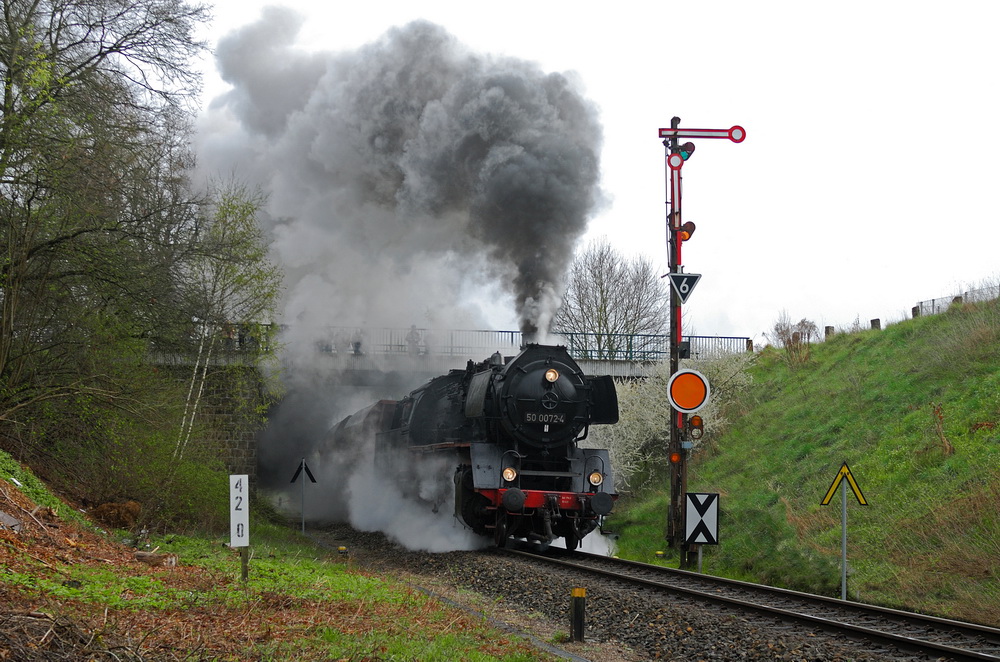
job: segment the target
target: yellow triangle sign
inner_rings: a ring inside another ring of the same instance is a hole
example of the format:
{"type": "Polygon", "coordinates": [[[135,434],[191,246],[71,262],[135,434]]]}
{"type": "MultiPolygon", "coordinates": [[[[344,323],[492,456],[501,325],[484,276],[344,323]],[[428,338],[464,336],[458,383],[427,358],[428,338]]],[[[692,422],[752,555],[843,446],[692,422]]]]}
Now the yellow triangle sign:
{"type": "Polygon", "coordinates": [[[868,505],[868,504],[846,462],[845,462],[836,476],[820,505],[828,505],[841,482],[846,478],[854,494],[861,505],[868,505]]]}

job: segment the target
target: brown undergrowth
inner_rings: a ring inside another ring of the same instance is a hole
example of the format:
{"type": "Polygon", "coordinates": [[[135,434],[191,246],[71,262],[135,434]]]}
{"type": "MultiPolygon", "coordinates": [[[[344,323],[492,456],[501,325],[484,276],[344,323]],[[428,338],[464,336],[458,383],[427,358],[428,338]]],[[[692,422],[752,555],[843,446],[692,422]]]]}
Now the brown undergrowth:
{"type": "MultiPolygon", "coordinates": [[[[0,661],[120,660],[137,661],[298,659],[333,659],[311,643],[333,624],[344,635],[372,641],[343,658],[356,661],[382,659],[377,632],[407,636],[399,628],[420,626],[423,636],[478,630],[482,624],[473,616],[459,610],[441,619],[439,609],[414,591],[414,599],[385,604],[374,600],[337,601],[242,589],[240,580],[200,566],[186,565],[182,557],[176,566],[151,566],[136,560],[136,549],[117,543],[95,528],[85,527],[35,505],[9,483],[0,478],[0,512],[8,514],[0,534],[0,661]],[[79,566],[108,569],[121,583],[115,592],[128,598],[130,580],[147,578],[191,598],[184,607],[144,608],[107,606],[101,602],[47,594],[42,586],[78,587],[79,566]],[[225,585],[239,598],[231,601],[205,600],[202,596],[225,585]]],[[[530,648],[503,636],[483,640],[480,652],[501,657],[525,648],[514,656],[524,660],[531,655],[530,648]]],[[[234,567],[240,562],[234,549],[234,567]]]]}

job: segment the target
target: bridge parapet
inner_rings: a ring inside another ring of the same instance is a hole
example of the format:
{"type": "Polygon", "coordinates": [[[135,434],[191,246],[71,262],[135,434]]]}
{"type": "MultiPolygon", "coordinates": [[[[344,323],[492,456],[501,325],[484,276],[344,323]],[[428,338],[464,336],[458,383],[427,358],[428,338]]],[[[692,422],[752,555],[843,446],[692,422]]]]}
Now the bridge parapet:
{"type": "MultiPolygon", "coordinates": [[[[332,367],[352,371],[398,371],[440,374],[450,369],[463,367],[467,360],[482,361],[497,351],[506,356],[512,356],[519,352],[525,340],[520,331],[467,330],[444,330],[420,328],[371,328],[329,327],[316,342],[316,349],[332,367]]],[[[650,365],[669,358],[669,335],[567,333],[550,335],[545,342],[565,345],[587,374],[607,374],[615,377],[632,378],[645,376],[650,365]]],[[[687,336],[693,360],[708,359],[752,351],[752,341],[745,337],[687,336]]]]}
{"type": "MultiPolygon", "coordinates": [[[[318,360],[337,370],[386,372],[397,371],[441,374],[450,369],[463,367],[467,360],[482,361],[497,351],[506,356],[514,356],[525,343],[521,331],[469,330],[450,330],[414,328],[378,328],[328,327],[312,341],[318,360]]],[[[670,339],[669,335],[631,334],[566,333],[549,335],[545,342],[564,345],[589,374],[608,374],[619,377],[643,376],[649,364],[669,359],[670,339]]],[[[692,360],[704,360],[753,350],[751,339],[744,337],[710,336],[686,336],[692,360]]],[[[252,364],[258,348],[255,344],[247,344],[240,338],[226,339],[211,357],[212,364],[252,364]]],[[[162,363],[188,364],[191,357],[161,352],[153,359],[162,363]]]]}
{"type": "MultiPolygon", "coordinates": [[[[506,356],[517,353],[525,342],[521,331],[463,330],[443,330],[420,328],[370,328],[330,327],[316,343],[317,350],[322,353],[345,356],[388,355],[419,357],[443,356],[453,358],[482,360],[497,350],[506,356]]],[[[576,360],[646,362],[668,359],[670,337],[666,335],[631,334],[565,333],[550,335],[545,342],[565,345],[576,360]]],[[[747,337],[685,336],[691,345],[691,359],[701,359],[752,351],[752,343],[747,337]]]]}

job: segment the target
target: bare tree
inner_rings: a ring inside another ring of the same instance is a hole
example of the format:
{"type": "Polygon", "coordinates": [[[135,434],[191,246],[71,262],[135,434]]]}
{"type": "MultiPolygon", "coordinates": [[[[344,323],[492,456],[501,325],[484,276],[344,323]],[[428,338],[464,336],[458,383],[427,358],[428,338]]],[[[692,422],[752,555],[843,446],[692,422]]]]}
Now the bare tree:
{"type": "MultiPolygon", "coordinates": [[[[673,411],[665,394],[671,375],[669,362],[662,361],[652,365],[646,379],[620,381],[617,385],[620,413],[620,419],[616,425],[598,426],[591,430],[586,445],[596,448],[608,448],[615,469],[616,487],[623,490],[636,490],[648,486],[642,481],[654,479],[658,474],[658,467],[667,466],[667,455],[673,411]]],[[[710,449],[728,426],[730,412],[752,385],[750,370],[755,360],[755,354],[749,353],[734,354],[696,362],[697,369],[704,374],[712,385],[711,399],[699,413],[705,421],[705,436],[695,444],[697,448],[707,444],[710,449]]]]}
{"type": "Polygon", "coordinates": [[[586,334],[580,340],[585,346],[573,350],[597,358],[623,357],[646,348],[654,339],[647,337],[666,333],[669,326],[669,289],[648,258],[641,256],[629,258],[616,251],[604,237],[593,241],[576,257],[572,265],[561,307],[555,317],[552,331],[561,334],[586,334]]]}
{"type": "Polygon", "coordinates": [[[811,343],[814,338],[818,338],[819,332],[815,323],[804,318],[794,325],[784,309],[775,323],[771,334],[767,334],[768,339],[777,346],[784,348],[786,360],[792,366],[809,361],[811,343]]]}

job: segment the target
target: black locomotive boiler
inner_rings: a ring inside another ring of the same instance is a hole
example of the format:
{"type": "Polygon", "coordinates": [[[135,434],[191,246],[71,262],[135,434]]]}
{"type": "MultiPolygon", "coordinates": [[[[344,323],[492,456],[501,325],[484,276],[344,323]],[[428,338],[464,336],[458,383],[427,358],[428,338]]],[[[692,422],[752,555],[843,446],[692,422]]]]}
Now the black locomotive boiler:
{"type": "Polygon", "coordinates": [[[480,535],[491,536],[500,547],[512,536],[547,543],[562,536],[568,549],[575,549],[611,510],[617,497],[608,450],[579,447],[593,424],[614,424],[618,419],[617,393],[611,376],[586,376],[564,346],[529,344],[516,356],[504,358],[499,352],[480,364],[470,360],[466,368],[435,378],[398,401],[384,400],[341,421],[331,433],[333,443],[343,443],[350,437],[375,435],[375,467],[400,484],[429,472],[443,473],[447,491],[454,490],[455,515],[480,535]]]}

